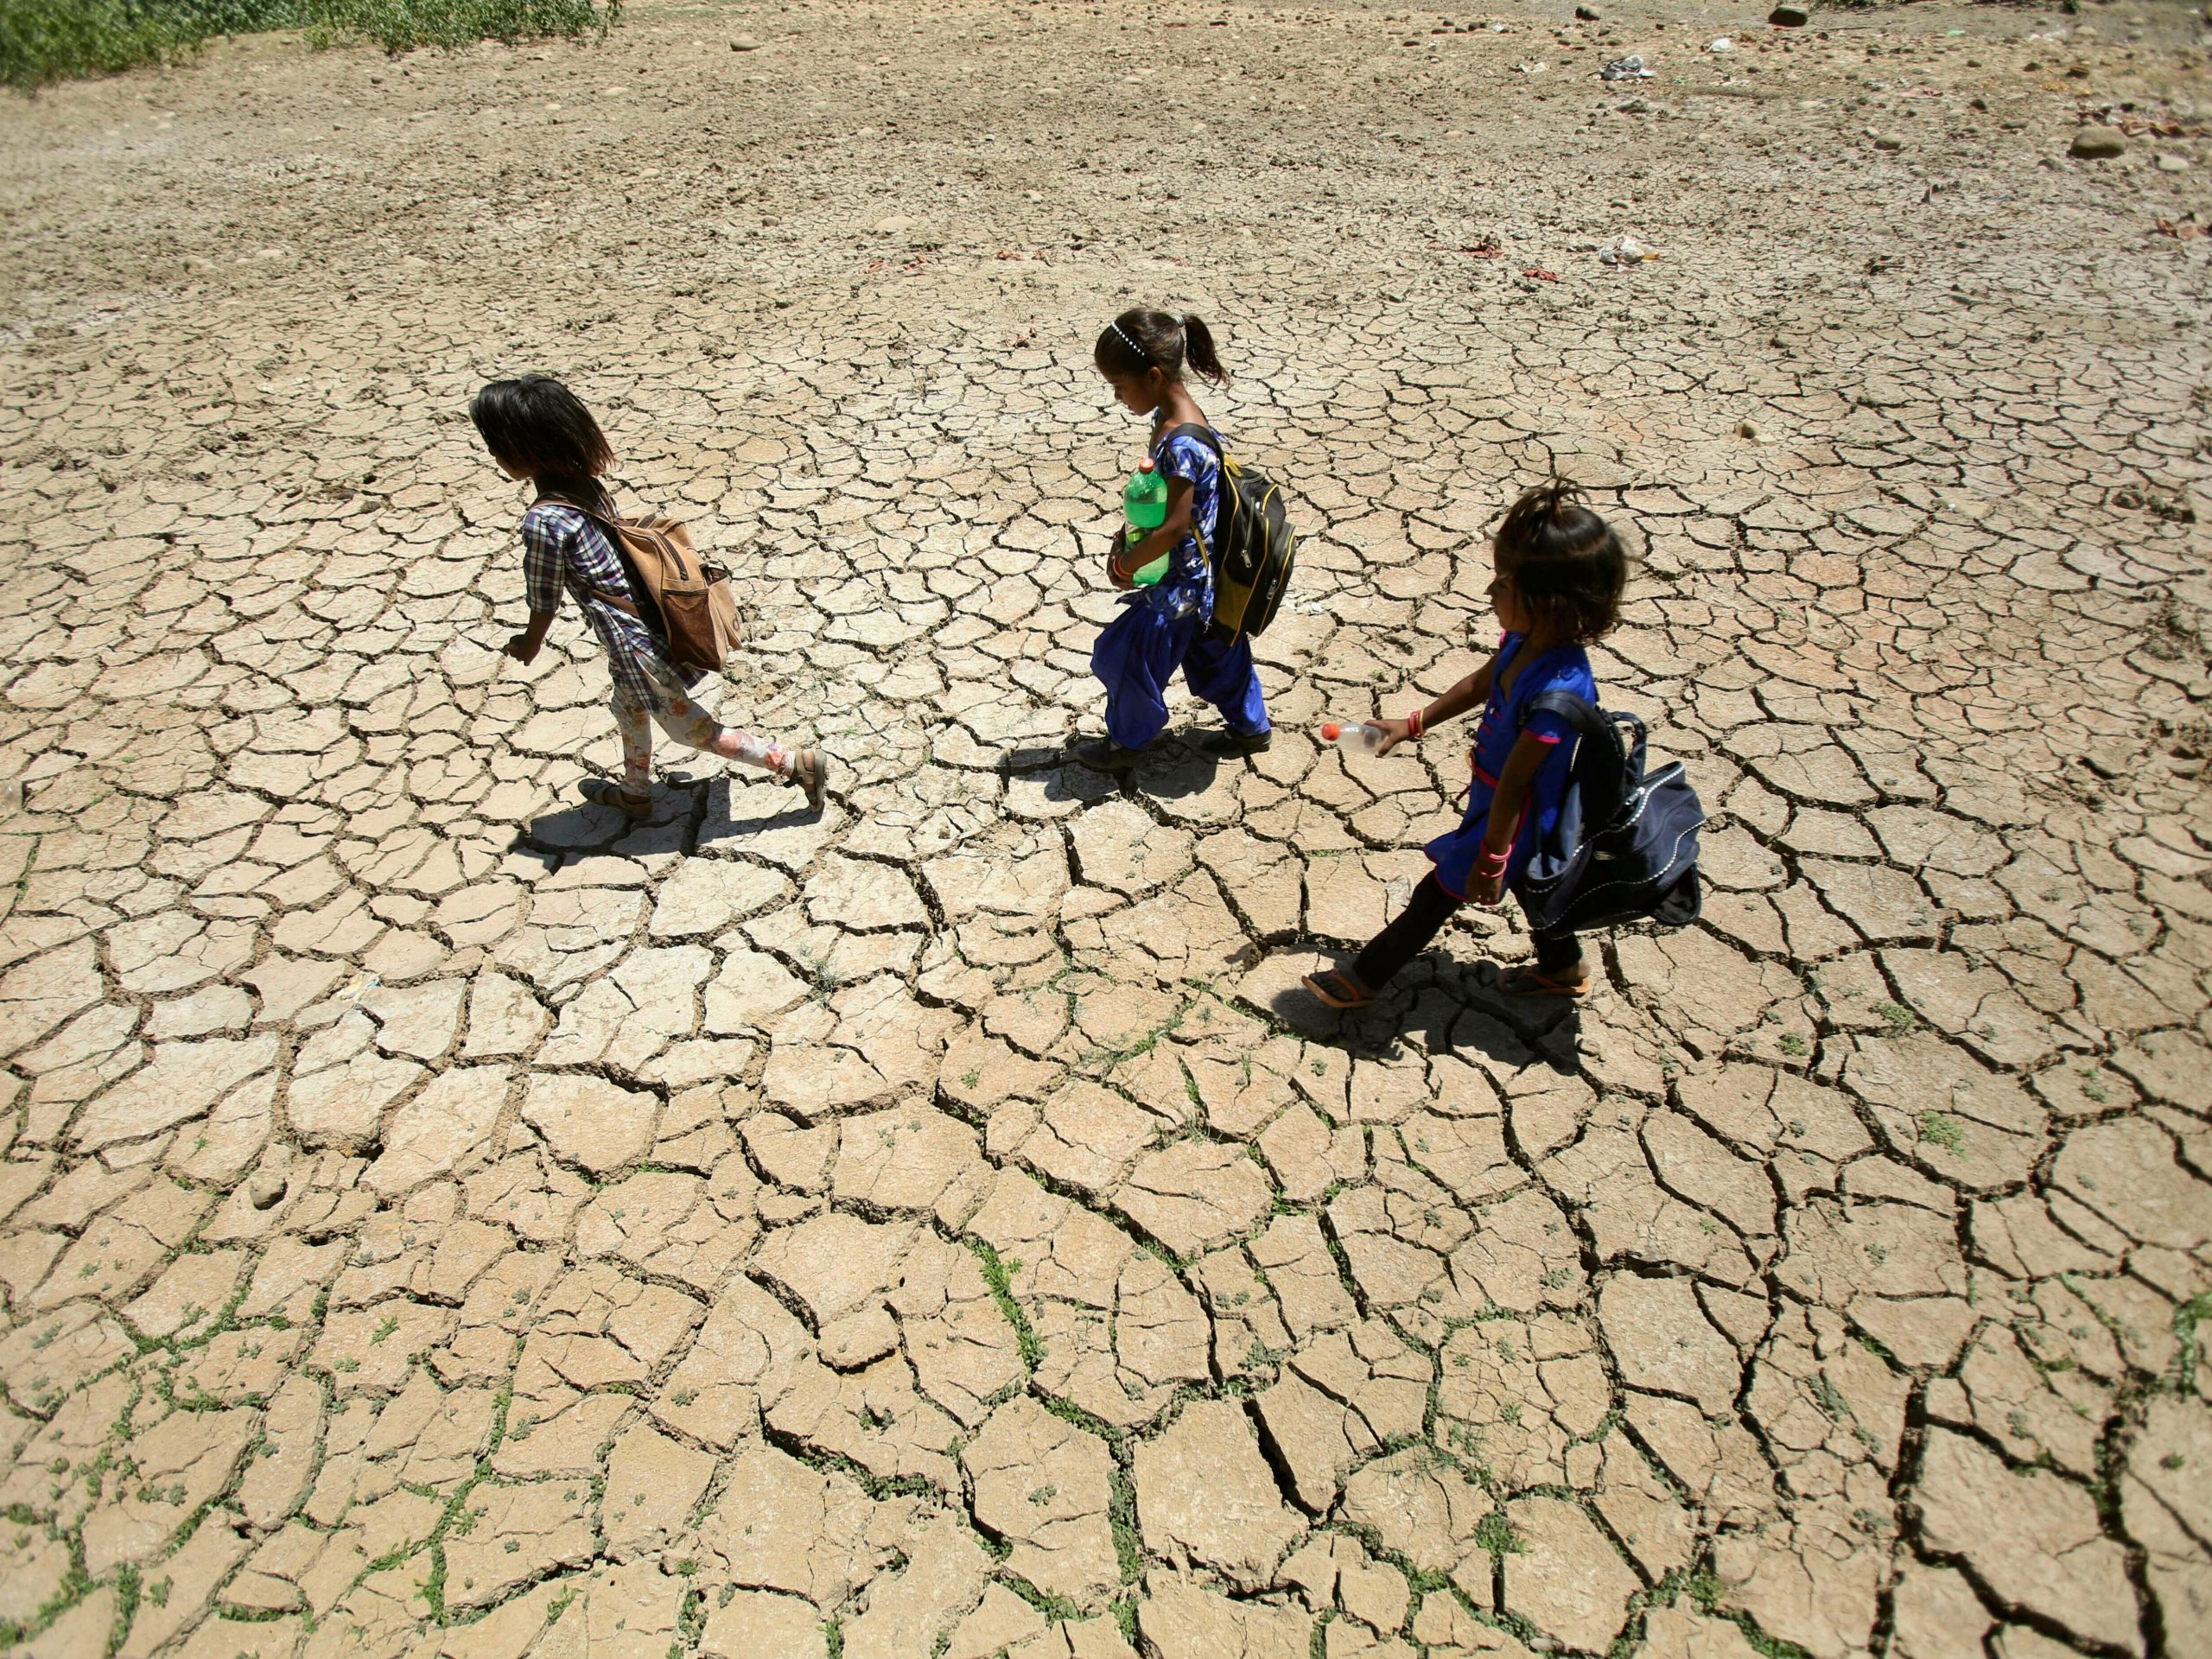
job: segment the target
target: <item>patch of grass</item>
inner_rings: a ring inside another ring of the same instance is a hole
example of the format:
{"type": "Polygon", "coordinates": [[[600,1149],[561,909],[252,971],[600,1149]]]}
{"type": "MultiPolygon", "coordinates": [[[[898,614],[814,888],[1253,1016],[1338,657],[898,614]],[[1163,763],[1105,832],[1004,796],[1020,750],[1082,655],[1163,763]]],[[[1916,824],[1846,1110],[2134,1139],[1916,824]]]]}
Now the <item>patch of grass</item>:
{"type": "Polygon", "coordinates": [[[1940,1112],[1930,1109],[1922,1113],[1919,1126],[1922,1139],[1929,1144],[1955,1154],[1961,1152],[1964,1143],[1963,1129],[1955,1120],[1940,1112]]]}
{"type": "Polygon", "coordinates": [[[620,16],[621,0],[7,0],[0,7],[0,81],[25,92],[62,79],[113,73],[146,64],[180,62],[213,36],[280,29],[302,29],[316,47],[365,39],[394,53],[429,46],[454,48],[486,38],[512,41],[549,36],[601,38],[620,16]]]}
{"type": "MultiPolygon", "coordinates": [[[[1143,1559],[1138,1530],[1133,1478],[1118,1460],[1109,1471],[1109,1525],[1122,1584],[1133,1586],[1141,1580],[1143,1559]]],[[[1134,1602],[1129,1602],[1129,1617],[1134,1620],[1134,1602]]],[[[1135,1640],[1134,1631],[1127,1633],[1133,1644],[1135,1640]]]]}
{"type": "Polygon", "coordinates": [[[1494,1511],[1478,1522],[1473,1535],[1473,1541],[1478,1548],[1495,1557],[1524,1552],[1526,1545],[1502,1512],[1494,1511]]]}
{"type": "Polygon", "coordinates": [[[1122,1597],[1113,1602],[1112,1610],[1117,1628],[1124,1641],[1134,1649],[1141,1639],[1136,1605],[1133,1597],[1122,1597]]]}
{"type": "Polygon", "coordinates": [[[1003,1261],[994,1246],[981,1239],[969,1239],[969,1245],[976,1256],[983,1279],[1001,1312],[1015,1332],[1019,1354],[1026,1371],[1033,1376],[1044,1356],[1044,1345],[1011,1291],[1011,1278],[1022,1264],[1017,1260],[1003,1261]]]}
{"type": "Polygon", "coordinates": [[[2200,1362],[2200,1327],[2212,1326],[2212,1293],[2202,1293],[2177,1307],[2173,1318],[2173,1330],[2177,1341],[2177,1378],[2179,1391],[2185,1395],[2196,1393],[2200,1362]]]}
{"type": "Polygon", "coordinates": [[[424,47],[454,49],[486,38],[510,42],[548,36],[601,38],[619,18],[622,0],[607,0],[603,8],[593,0],[295,0],[311,39],[317,46],[343,38],[365,38],[393,53],[424,47]]]}

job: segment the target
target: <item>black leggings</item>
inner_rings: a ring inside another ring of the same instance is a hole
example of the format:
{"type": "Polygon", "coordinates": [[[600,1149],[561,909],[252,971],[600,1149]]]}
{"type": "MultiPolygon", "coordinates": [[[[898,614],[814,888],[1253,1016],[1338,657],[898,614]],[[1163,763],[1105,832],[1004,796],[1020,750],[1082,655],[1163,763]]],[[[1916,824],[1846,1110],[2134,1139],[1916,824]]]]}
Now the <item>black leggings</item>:
{"type": "MultiPolygon", "coordinates": [[[[1405,909],[1366,946],[1352,966],[1351,974],[1370,991],[1379,991],[1408,962],[1425,950],[1462,902],[1447,894],[1431,872],[1414,890],[1405,909]]],[[[1537,968],[1547,974],[1556,975],[1575,967],[1582,957],[1580,941],[1573,931],[1534,935],[1537,968]]]]}

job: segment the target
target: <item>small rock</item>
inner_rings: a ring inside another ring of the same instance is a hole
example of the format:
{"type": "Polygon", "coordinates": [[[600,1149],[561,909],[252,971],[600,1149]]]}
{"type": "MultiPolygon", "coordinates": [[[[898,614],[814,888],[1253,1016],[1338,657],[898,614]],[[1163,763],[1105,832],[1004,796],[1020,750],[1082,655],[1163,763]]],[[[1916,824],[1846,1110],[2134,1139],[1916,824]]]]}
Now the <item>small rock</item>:
{"type": "Polygon", "coordinates": [[[1796,6],[1781,5],[1775,8],[1769,15],[1768,22],[1776,27],[1794,29],[1805,27],[1809,22],[1808,12],[1796,6]]]}
{"type": "Polygon", "coordinates": [[[1588,22],[1596,22],[1600,20],[1600,14],[1597,9],[1587,4],[1576,6],[1574,15],[1578,20],[1588,22]]]}
{"type": "Polygon", "coordinates": [[[272,1171],[264,1171],[255,1175],[247,1185],[247,1196],[254,1210],[266,1211],[281,1201],[287,1191],[287,1179],[282,1173],[272,1171]]]}
{"type": "Polygon", "coordinates": [[[893,234],[910,229],[916,222],[912,217],[902,214],[893,214],[875,221],[870,227],[874,233],[887,235],[893,234]]]}
{"type": "Polygon", "coordinates": [[[740,35],[730,41],[730,49],[734,52],[744,53],[758,50],[760,43],[753,37],[749,35],[740,35]]]}
{"type": "Polygon", "coordinates": [[[2125,154],[2126,146],[2121,135],[2108,129],[2095,127],[2084,127],[2077,131],[2069,147],[2069,154],[2077,159],[2113,159],[2125,154]]]}
{"type": "Polygon", "coordinates": [[[2190,164],[2187,158],[2177,154],[2166,153],[2158,156],[2156,163],[2158,170],[2164,173],[2177,174],[2190,170],[2190,164]]]}
{"type": "Polygon", "coordinates": [[[1737,429],[1738,436],[1757,442],[1762,435],[1760,429],[1756,423],[1748,419],[1740,423],[1737,429]]]}
{"type": "Polygon", "coordinates": [[[1905,145],[1903,137],[1895,134],[1878,133],[1872,136],[1876,149],[1890,152],[1900,151],[1905,145]]]}

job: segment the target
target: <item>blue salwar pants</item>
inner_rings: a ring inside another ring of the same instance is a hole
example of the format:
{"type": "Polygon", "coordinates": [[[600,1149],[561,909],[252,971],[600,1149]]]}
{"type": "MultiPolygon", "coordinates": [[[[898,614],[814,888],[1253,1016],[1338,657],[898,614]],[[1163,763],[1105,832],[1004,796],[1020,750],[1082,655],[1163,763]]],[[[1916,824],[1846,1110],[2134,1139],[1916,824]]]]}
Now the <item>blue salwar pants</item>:
{"type": "Polygon", "coordinates": [[[1093,651],[1092,669],[1108,691],[1106,724],[1109,738],[1124,748],[1142,748],[1158,736],[1168,720],[1166,690],[1178,667],[1192,692],[1219,710],[1230,731],[1250,737],[1271,729],[1249,638],[1225,642],[1211,633],[1204,609],[1173,616],[1140,598],[1103,631],[1093,651]]]}

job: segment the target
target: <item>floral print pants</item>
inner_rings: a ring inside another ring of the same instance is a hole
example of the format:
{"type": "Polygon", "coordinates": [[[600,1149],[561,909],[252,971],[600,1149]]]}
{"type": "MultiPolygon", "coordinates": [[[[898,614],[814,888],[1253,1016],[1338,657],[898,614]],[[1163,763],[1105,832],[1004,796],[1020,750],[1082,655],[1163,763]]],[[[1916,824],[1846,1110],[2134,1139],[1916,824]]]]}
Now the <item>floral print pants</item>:
{"type": "Polygon", "coordinates": [[[615,720],[623,748],[624,792],[640,797],[648,791],[653,722],[675,742],[700,751],[764,769],[780,777],[789,775],[790,751],[746,731],[722,728],[702,709],[689,690],[639,661],[652,696],[645,702],[617,683],[609,705],[615,720]]]}

